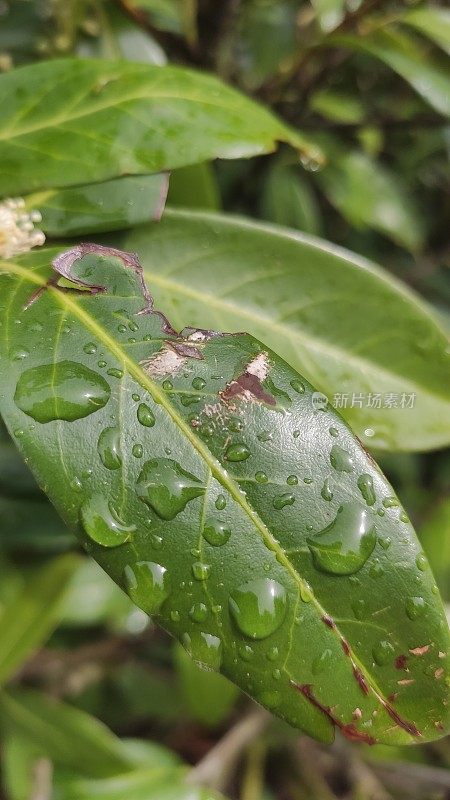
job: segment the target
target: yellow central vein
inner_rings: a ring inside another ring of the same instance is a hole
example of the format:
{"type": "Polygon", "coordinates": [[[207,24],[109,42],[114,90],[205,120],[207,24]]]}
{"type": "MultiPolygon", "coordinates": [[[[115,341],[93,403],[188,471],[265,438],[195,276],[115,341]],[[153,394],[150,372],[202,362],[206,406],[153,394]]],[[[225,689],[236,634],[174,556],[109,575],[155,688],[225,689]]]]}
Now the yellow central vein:
{"type": "MultiPolygon", "coordinates": [[[[242,508],[260,534],[265,545],[276,554],[278,562],[284,566],[298,588],[300,595],[302,591],[312,594],[312,602],[321,618],[328,616],[327,612],[322,606],[316,596],[312,593],[311,588],[298,573],[283,549],[260,517],[249,504],[244,495],[225,469],[193,431],[189,425],[171,404],[164,390],[160,388],[122,348],[94,318],[82,308],[81,304],[74,301],[70,295],[63,293],[56,288],[50,287],[46,290],[52,294],[58,304],[69,309],[116,357],[132,377],[152,396],[153,400],[161,405],[175,424],[208,466],[212,474],[242,508]]],[[[351,651],[353,661],[361,670],[378,702],[383,706],[383,702],[388,703],[387,699],[375,680],[353,651],[351,651]]],[[[37,284],[46,285],[46,280],[33,274],[16,264],[9,263],[0,264],[0,270],[24,277],[37,284]]],[[[341,640],[342,635],[335,624],[329,631],[341,640]]]]}

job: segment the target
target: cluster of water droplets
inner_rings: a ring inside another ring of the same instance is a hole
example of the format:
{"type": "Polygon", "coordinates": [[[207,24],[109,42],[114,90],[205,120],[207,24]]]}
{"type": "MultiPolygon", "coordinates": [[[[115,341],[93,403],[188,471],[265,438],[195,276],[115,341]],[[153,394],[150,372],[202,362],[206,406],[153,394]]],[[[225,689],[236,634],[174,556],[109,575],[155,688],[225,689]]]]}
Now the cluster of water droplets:
{"type": "MultiPolygon", "coordinates": [[[[399,506],[397,498],[389,496],[382,499],[380,508],[374,509],[377,499],[372,476],[364,472],[355,479],[361,498],[340,504],[334,519],[322,530],[306,539],[314,566],[320,571],[331,575],[352,576],[362,568],[372,554],[378,541],[385,551],[390,545],[390,538],[377,537],[376,516],[399,506]]],[[[111,396],[111,386],[102,375],[82,364],[66,360],[29,369],[22,373],[16,388],[15,402],[22,411],[37,422],[44,424],[55,420],[74,421],[88,416],[106,406],[111,396]]],[[[163,521],[172,521],[184,510],[189,502],[205,494],[206,488],[202,481],[170,457],[149,459],[142,464],[136,483],[137,496],[163,521]]],[[[271,636],[283,623],[288,609],[288,597],[285,587],[268,576],[245,583],[232,590],[229,599],[229,612],[235,626],[246,639],[261,640],[271,636]]],[[[98,492],[82,504],[80,515],[84,529],[92,541],[109,549],[131,541],[136,528],[123,520],[113,504],[98,492]]],[[[173,591],[166,567],[154,561],[138,561],[124,569],[124,583],[132,600],[149,614],[157,613],[173,591]]],[[[183,644],[191,655],[207,669],[219,669],[222,656],[222,642],[218,636],[195,629],[182,637],[183,644]]],[[[202,526],[202,539],[213,548],[224,546],[233,534],[224,512],[227,501],[222,493],[215,500],[216,513],[207,515],[202,526]]],[[[103,466],[112,471],[122,469],[123,459],[120,429],[110,425],[100,433],[97,444],[98,453],[103,466]]],[[[330,448],[330,465],[335,473],[354,474],[356,467],[355,458],[336,441],[330,448]]],[[[274,509],[281,512],[295,503],[299,476],[291,474],[286,477],[287,490],[274,496],[272,503],[274,509]]],[[[229,443],[223,457],[230,463],[246,462],[252,455],[250,447],[242,440],[229,443]]],[[[137,404],[136,417],[143,429],[154,428],[156,421],[153,410],[135,394],[133,398],[137,404]]],[[[419,595],[406,598],[406,615],[413,621],[427,610],[425,600],[419,595]]],[[[388,640],[382,640],[373,648],[373,659],[379,666],[388,663],[394,647],[388,640]]],[[[208,579],[212,567],[199,558],[190,565],[194,581],[203,582],[208,579]]],[[[200,625],[207,620],[208,608],[204,602],[195,602],[189,612],[190,621],[200,625]]],[[[292,402],[289,394],[271,382],[266,385],[281,408],[288,409],[292,402]]],[[[326,477],[320,490],[321,500],[330,504],[335,494],[332,477],[326,477]]],[[[331,651],[325,650],[313,664],[313,672],[318,673],[327,668],[331,658],[331,651]]],[[[364,619],[365,605],[362,599],[353,604],[355,618],[364,619]]],[[[253,649],[246,643],[238,649],[242,660],[251,660],[253,649]]],[[[242,435],[243,423],[237,418],[230,421],[229,430],[242,435]]],[[[132,448],[133,458],[143,459],[144,446],[137,441],[132,448]]],[[[200,393],[207,383],[198,375],[192,381],[193,390],[200,393]]],[[[293,379],[290,385],[295,392],[302,395],[306,389],[300,379],[293,379]]],[[[254,475],[256,484],[268,484],[269,476],[259,469],[254,475]]],[[[84,354],[95,356],[98,348],[92,341],[83,346],[84,354]]],[[[108,377],[122,379],[123,371],[115,366],[107,369],[108,377]]],[[[419,571],[427,569],[426,558],[420,554],[415,562],[419,571]]],[[[260,442],[270,442],[272,433],[261,430],[257,437],[260,442]]],[[[162,546],[162,539],[153,533],[150,540],[156,550],[162,546]]],[[[378,561],[373,561],[371,575],[381,574],[382,568],[378,561]]],[[[173,382],[167,379],[162,384],[164,391],[173,391],[173,382]]],[[[266,706],[275,705],[275,695],[264,699],[266,706]]],[[[184,405],[198,402],[199,396],[193,394],[184,405]]],[[[339,436],[338,430],[333,426],[328,433],[335,439],[339,436]]],[[[82,482],[76,479],[75,491],[82,491],[82,482]]],[[[313,477],[304,476],[303,483],[313,483],[313,477]]],[[[107,368],[102,357],[98,362],[99,368],[107,368]]],[[[407,516],[401,511],[400,520],[407,523],[407,516]]],[[[294,431],[294,438],[298,438],[302,432],[294,431]]],[[[29,354],[20,354],[21,361],[29,354]]]]}

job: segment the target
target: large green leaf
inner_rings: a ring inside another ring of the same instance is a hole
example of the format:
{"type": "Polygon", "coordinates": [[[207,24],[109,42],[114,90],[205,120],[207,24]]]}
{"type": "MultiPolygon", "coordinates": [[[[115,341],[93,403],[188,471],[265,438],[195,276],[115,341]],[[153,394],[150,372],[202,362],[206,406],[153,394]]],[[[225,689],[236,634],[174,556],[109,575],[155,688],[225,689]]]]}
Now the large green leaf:
{"type": "Polygon", "coordinates": [[[59,511],[92,555],[143,610],[151,614],[182,643],[194,660],[227,676],[279,716],[326,742],[333,739],[335,725],[350,737],[367,742],[408,743],[438,738],[449,725],[445,676],[448,628],[434,580],[414,533],[388,482],[335,411],[324,406],[308,382],[266,347],[247,334],[225,335],[190,328],[178,336],[160,313],[154,311],[135,256],[89,244],[61,254],[51,271],[48,250],[31,254],[1,267],[1,413],[59,511]],[[19,363],[8,356],[13,347],[29,348],[29,355],[19,363]],[[30,342],[28,330],[43,326],[30,342]]]}
{"type": "Polygon", "coordinates": [[[31,654],[44,643],[59,621],[64,597],[68,587],[68,582],[79,563],[79,558],[71,554],[62,556],[42,568],[28,580],[19,593],[5,606],[1,609],[0,618],[1,631],[0,646],[0,684],[5,683],[31,654]]]}
{"type": "Polygon", "coordinates": [[[447,337],[423,302],[385,272],[359,256],[325,242],[289,230],[223,216],[169,211],[158,225],[137,228],[121,242],[125,248],[138,252],[158,305],[164,308],[178,328],[191,324],[232,331],[246,330],[274,349],[337,404],[365,443],[378,448],[410,450],[435,448],[450,443],[450,382],[441,378],[448,373],[447,337]],[[414,407],[402,408],[402,395],[412,397],[414,407]]]}
{"type": "Polygon", "coordinates": [[[357,36],[340,34],[330,38],[328,43],[370,54],[383,62],[406,80],[425,101],[437,111],[446,116],[450,116],[450,81],[448,65],[432,58],[420,45],[418,41],[399,31],[387,28],[374,31],[366,35],[357,36]]]}
{"type": "Polygon", "coordinates": [[[0,76],[0,93],[3,99],[0,126],[0,195],[15,195],[47,188],[61,187],[105,180],[119,176],[157,172],[215,158],[235,158],[252,156],[272,151],[279,140],[317,156],[317,148],[266,110],[212,76],[176,67],[157,67],[121,61],[82,60],[64,59],[24,67],[0,76]]]}
{"type": "Polygon", "coordinates": [[[92,233],[118,230],[128,228],[138,223],[159,219],[164,208],[168,187],[168,175],[164,174],[123,177],[103,182],[61,189],[50,189],[28,195],[25,199],[25,207],[28,212],[38,208],[42,218],[39,227],[48,235],[58,237],[69,235],[84,235],[92,233]]]}

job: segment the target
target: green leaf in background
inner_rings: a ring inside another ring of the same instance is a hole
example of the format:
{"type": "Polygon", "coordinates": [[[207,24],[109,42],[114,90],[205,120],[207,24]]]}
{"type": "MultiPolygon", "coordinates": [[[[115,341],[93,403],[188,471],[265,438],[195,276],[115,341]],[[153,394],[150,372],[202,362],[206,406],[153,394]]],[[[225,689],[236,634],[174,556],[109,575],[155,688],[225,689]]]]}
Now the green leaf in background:
{"type": "Polygon", "coordinates": [[[22,689],[0,693],[0,721],[1,728],[11,734],[17,735],[37,745],[41,753],[49,758],[57,766],[73,769],[76,774],[101,778],[133,770],[136,765],[136,758],[131,755],[123,742],[104,725],[93,717],[67,704],[62,703],[35,691],[22,689]]]}
{"type": "Polygon", "coordinates": [[[2,769],[2,784],[8,800],[30,800],[33,796],[36,774],[42,755],[38,747],[31,742],[15,735],[5,735],[2,741],[1,765],[2,769]]]}
{"type": "Polygon", "coordinates": [[[24,552],[57,553],[73,547],[73,537],[65,528],[61,520],[36,483],[33,477],[4,428],[0,419],[0,545],[5,552],[12,553],[24,552]]]}
{"type": "MultiPolygon", "coordinates": [[[[448,728],[445,675],[448,628],[434,579],[411,526],[392,489],[349,428],[302,377],[265,346],[247,334],[226,335],[189,328],[180,336],[153,307],[135,256],[89,244],[64,253],[50,266],[51,251],[42,251],[2,264],[1,386],[1,413],[39,480],[46,483],[53,503],[93,556],[141,609],[152,615],[180,641],[197,664],[222,673],[279,716],[323,741],[331,741],[336,726],[351,738],[370,743],[410,743],[438,738],[448,728]],[[12,339],[16,348],[31,347],[21,363],[9,358],[12,339]],[[408,666],[408,684],[399,685],[399,663],[408,666]],[[26,331],[40,321],[43,331],[30,342],[26,331]],[[63,288],[54,282],[63,275],[63,288]]],[[[56,742],[79,763],[84,757],[67,744],[67,737],[56,742]]],[[[270,238],[252,252],[269,257],[270,238]]],[[[210,275],[212,254],[203,248],[210,275]]],[[[382,285],[375,269],[364,271],[382,285]]],[[[45,723],[38,704],[34,718],[45,723]]],[[[63,720],[60,727],[69,732],[70,720],[63,720]]],[[[232,229],[227,231],[227,242],[233,245],[232,229]]]]}
{"type": "Polygon", "coordinates": [[[6,745],[3,749],[2,758],[4,784],[8,791],[8,800],[29,800],[36,781],[35,767],[38,762],[48,758],[50,769],[49,777],[54,800],[92,800],[97,797],[106,800],[177,800],[221,800],[218,795],[206,789],[196,789],[186,781],[187,771],[176,755],[159,745],[148,741],[120,740],[108,728],[93,717],[70,706],[30,690],[0,692],[1,725],[6,745]]]}
{"type": "Polygon", "coordinates": [[[129,600],[118,588],[108,575],[91,558],[84,558],[72,580],[64,599],[61,615],[61,619],[64,626],[80,626],[87,627],[105,624],[124,618],[134,607],[129,600]]]}
{"type": "Polygon", "coordinates": [[[444,446],[450,442],[449,406],[450,390],[441,377],[448,372],[447,337],[429,308],[413,293],[382,270],[353,253],[296,232],[249,221],[192,212],[168,211],[157,226],[140,227],[119,241],[124,248],[138,252],[157,305],[165,309],[178,329],[190,324],[231,331],[246,330],[269,345],[330,398],[349,421],[366,444],[384,449],[423,450],[444,446]],[[402,407],[402,394],[415,394],[413,408],[402,407]]]}
{"type": "Polygon", "coordinates": [[[27,211],[38,208],[42,216],[39,226],[47,235],[57,237],[69,235],[84,235],[93,233],[118,230],[131,227],[138,223],[159,219],[164,209],[169,179],[167,174],[156,174],[119,178],[108,181],[63,189],[50,189],[29,195],[25,199],[27,211]]]}
{"type": "Polygon", "coordinates": [[[185,770],[181,769],[167,771],[143,769],[132,773],[107,779],[97,780],[67,779],[58,783],[54,800],[120,800],[182,800],[221,800],[221,796],[208,789],[190,786],[185,781],[185,770]]]}
{"type": "Polygon", "coordinates": [[[168,32],[181,35],[183,31],[183,20],[182,7],[183,3],[178,0],[121,0],[123,7],[133,12],[139,12],[145,15],[157,29],[168,32]]]}
{"type": "Polygon", "coordinates": [[[309,105],[312,110],[320,114],[327,119],[341,123],[348,124],[355,124],[360,123],[364,120],[366,113],[364,105],[359,98],[353,95],[340,92],[327,88],[316,92],[310,97],[309,105]]]}
{"type": "Polygon", "coordinates": [[[236,686],[221,675],[215,672],[206,671],[198,666],[189,656],[181,645],[176,644],[174,650],[174,660],[180,686],[182,698],[189,717],[209,728],[214,728],[224,723],[229,716],[236,702],[239,692],[236,686]]]}
{"type": "Polygon", "coordinates": [[[340,34],[332,37],[328,40],[328,44],[336,44],[341,47],[366,53],[380,60],[406,80],[425,101],[437,111],[445,116],[450,116],[450,81],[448,64],[444,64],[426,54],[418,41],[397,30],[391,29],[381,29],[366,35],[356,36],[340,34]]]}
{"type": "Polygon", "coordinates": [[[176,67],[158,67],[114,61],[64,59],[24,67],[0,76],[0,92],[3,98],[0,126],[0,160],[2,164],[0,195],[16,195],[43,189],[97,182],[124,175],[152,173],[218,158],[228,159],[253,156],[272,151],[281,140],[316,157],[319,150],[268,111],[210,75],[176,67]]]}
{"type": "Polygon", "coordinates": [[[443,596],[446,601],[450,603],[450,497],[439,503],[422,526],[420,530],[420,540],[426,552],[435,574],[438,583],[443,596]]]}
{"type": "Polygon", "coordinates": [[[450,10],[445,8],[441,8],[437,6],[428,5],[422,7],[414,8],[406,12],[401,18],[401,22],[414,28],[422,34],[433,41],[450,56],[450,10]]]}
{"type": "Polygon", "coordinates": [[[270,221],[309,233],[317,235],[321,232],[321,215],[317,200],[312,188],[300,169],[290,166],[275,164],[269,170],[264,183],[260,204],[261,216],[270,221]]]}
{"type": "Polygon", "coordinates": [[[225,42],[222,46],[223,50],[221,68],[225,67],[225,72],[233,74],[238,69],[242,85],[251,91],[257,88],[267,79],[279,71],[283,64],[289,63],[296,52],[296,19],[299,9],[297,0],[284,0],[276,3],[252,0],[241,5],[235,39],[231,47],[225,42]]]}
{"type": "Polygon", "coordinates": [[[9,604],[0,608],[1,637],[0,642],[0,684],[4,684],[33,652],[44,643],[59,622],[63,599],[68,587],[68,582],[79,565],[79,558],[71,553],[60,557],[39,570],[26,581],[19,594],[11,600],[9,604]]]}
{"type": "Polygon", "coordinates": [[[197,208],[197,209],[217,211],[221,209],[221,201],[219,187],[211,164],[206,162],[181,168],[172,172],[167,200],[168,204],[174,207],[197,208]]]}
{"type": "Polygon", "coordinates": [[[400,179],[377,161],[362,152],[347,150],[332,160],[329,165],[315,177],[330,201],[356,229],[374,229],[387,236],[399,245],[416,252],[423,243],[423,224],[400,179]]]}
{"type": "Polygon", "coordinates": [[[167,61],[164,51],[153,36],[135,21],[116,4],[108,2],[98,2],[92,9],[96,15],[95,22],[98,26],[98,37],[86,37],[77,45],[77,54],[82,57],[89,57],[94,56],[111,59],[123,58],[130,62],[138,62],[162,67],[167,61]]]}

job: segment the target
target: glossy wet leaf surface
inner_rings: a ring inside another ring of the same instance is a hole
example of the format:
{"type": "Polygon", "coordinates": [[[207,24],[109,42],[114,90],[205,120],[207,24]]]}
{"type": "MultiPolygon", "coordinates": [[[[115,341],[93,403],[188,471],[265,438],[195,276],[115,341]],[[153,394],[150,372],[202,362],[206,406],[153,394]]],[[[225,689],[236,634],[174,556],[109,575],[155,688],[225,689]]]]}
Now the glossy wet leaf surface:
{"type": "Polygon", "coordinates": [[[65,59],[30,65],[0,76],[0,90],[3,100],[0,127],[0,160],[2,164],[0,195],[16,195],[43,189],[93,183],[125,175],[140,175],[181,167],[214,158],[243,158],[271,152],[281,140],[309,153],[310,147],[301,135],[266,110],[212,76],[176,67],[159,67],[120,61],[83,60],[65,59]]]}
{"type": "Polygon", "coordinates": [[[190,328],[178,336],[163,316],[153,311],[135,258],[90,246],[66,253],[54,263],[73,289],[46,285],[52,274],[48,250],[1,265],[1,411],[11,432],[22,431],[16,440],[62,516],[107,573],[181,642],[192,658],[206,669],[219,670],[274,713],[320,739],[330,741],[337,725],[348,737],[366,742],[408,743],[437,738],[448,728],[447,675],[448,628],[436,586],[419,544],[394,492],[347,426],[331,408],[317,409],[310,384],[265,346],[247,334],[227,336],[190,328]],[[120,428],[120,468],[101,457],[107,429],[120,428]],[[18,362],[10,358],[10,348],[26,348],[29,355],[18,362]],[[142,424],[142,404],[151,412],[155,424],[142,424]],[[43,330],[30,337],[38,322],[43,330]],[[46,379],[53,368],[54,384],[46,379]],[[212,528],[223,535],[211,538],[212,528]]]}
{"type": "Polygon", "coordinates": [[[177,329],[190,324],[231,331],[248,331],[275,350],[303,374],[337,406],[366,445],[380,449],[427,450],[450,443],[450,382],[441,380],[449,372],[448,337],[427,305],[384,271],[356,254],[290,230],[217,215],[167,211],[158,226],[139,227],[119,241],[125,249],[138,252],[158,306],[164,309],[177,329]],[[413,407],[402,407],[402,395],[413,396],[413,407]],[[385,396],[393,394],[390,405],[385,396]]]}

